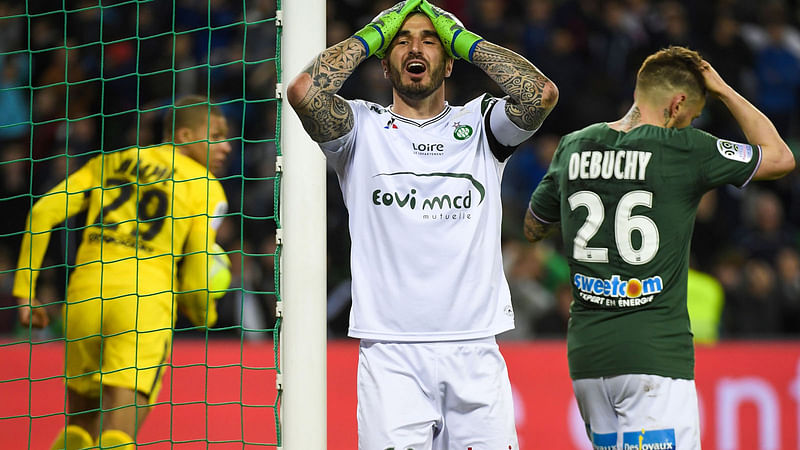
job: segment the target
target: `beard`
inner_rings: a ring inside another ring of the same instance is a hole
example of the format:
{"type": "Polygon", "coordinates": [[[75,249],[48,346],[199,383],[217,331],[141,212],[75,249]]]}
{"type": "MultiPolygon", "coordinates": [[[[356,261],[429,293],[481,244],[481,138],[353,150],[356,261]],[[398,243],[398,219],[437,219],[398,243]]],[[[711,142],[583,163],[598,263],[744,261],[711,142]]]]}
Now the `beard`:
{"type": "Polygon", "coordinates": [[[400,70],[404,65],[400,67],[390,65],[389,75],[392,86],[401,96],[413,100],[421,100],[428,97],[438,89],[443,84],[446,62],[445,58],[434,67],[428,67],[429,73],[428,82],[426,83],[424,78],[422,81],[409,81],[404,83],[403,78],[403,71],[400,70]]]}

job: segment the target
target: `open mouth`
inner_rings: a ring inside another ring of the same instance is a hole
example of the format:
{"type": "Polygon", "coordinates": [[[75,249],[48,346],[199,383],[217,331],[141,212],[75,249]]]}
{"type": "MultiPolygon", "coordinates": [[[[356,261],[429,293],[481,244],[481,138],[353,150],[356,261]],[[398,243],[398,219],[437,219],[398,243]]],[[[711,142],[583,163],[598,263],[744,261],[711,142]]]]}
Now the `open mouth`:
{"type": "Polygon", "coordinates": [[[423,63],[414,61],[415,62],[411,62],[406,65],[406,69],[409,73],[417,75],[424,73],[426,71],[426,67],[423,63]]]}

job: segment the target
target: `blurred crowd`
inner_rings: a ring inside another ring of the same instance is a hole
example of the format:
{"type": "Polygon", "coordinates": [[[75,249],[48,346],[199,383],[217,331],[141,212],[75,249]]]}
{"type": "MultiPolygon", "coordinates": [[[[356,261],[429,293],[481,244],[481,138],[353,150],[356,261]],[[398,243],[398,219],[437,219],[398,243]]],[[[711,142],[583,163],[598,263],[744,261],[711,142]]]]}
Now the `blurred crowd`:
{"type": "MultiPolygon", "coordinates": [[[[232,290],[220,304],[219,332],[224,334],[227,326],[245,324],[257,336],[270,336],[274,324],[275,278],[274,204],[277,104],[275,88],[277,82],[275,0],[219,1],[197,0],[103,0],[27,1],[0,0],[0,207],[5,214],[0,233],[0,332],[16,329],[16,315],[10,293],[21,234],[32,202],[97,153],[138,145],[147,147],[162,142],[164,107],[185,94],[204,94],[220,105],[229,122],[231,152],[225,172],[220,178],[228,196],[230,213],[219,232],[218,241],[231,255],[234,272],[232,290]]],[[[68,264],[74,263],[75,251],[87,218],[77,216],[53,233],[38,287],[41,301],[52,303],[52,318],[58,319],[58,302],[64,299],[68,264]]]]}
{"type": "MultiPolygon", "coordinates": [[[[20,233],[32,200],[99,151],[160,142],[163,107],[185,93],[204,93],[221,103],[231,123],[233,154],[223,180],[233,211],[218,238],[226,250],[242,250],[233,257],[235,291],[220,303],[220,334],[230,333],[225,325],[243,325],[251,338],[271,337],[275,300],[274,185],[275,125],[277,120],[275,0],[178,0],[118,1],[65,0],[56,13],[48,0],[27,0],[27,7],[13,0],[0,0],[0,207],[9,212],[0,227],[0,307],[8,305],[20,233]]],[[[731,85],[768,115],[795,152],[800,151],[800,6],[796,0],[707,0],[439,0],[436,4],[456,14],[471,31],[526,56],[560,87],[560,102],[535,136],[520,147],[509,161],[504,174],[504,259],[516,313],[517,329],[506,338],[563,338],[570,300],[570,280],[558,237],[534,247],[522,239],[522,219],[531,193],[545,172],[561,135],[595,122],[618,120],[631,105],[635,73],[645,56],[670,44],[683,45],[699,51],[731,85]]],[[[709,193],[700,204],[693,240],[689,303],[703,326],[703,342],[741,338],[791,338],[800,336],[800,176],[796,172],[779,181],[754,183],[743,191],[728,186],[709,193]]],[[[328,171],[328,308],[330,336],[339,337],[346,333],[350,298],[347,215],[333,171],[328,171]]],[[[327,0],[327,44],[343,41],[395,0],[327,0]]],[[[40,280],[40,291],[56,302],[63,299],[66,258],[73,254],[82,223],[78,218],[52,237],[48,269],[40,280]]],[[[391,104],[391,89],[376,60],[363,63],[339,93],[343,96],[391,104]]],[[[460,105],[486,92],[503,95],[480,70],[460,60],[446,86],[447,101],[460,105]]],[[[735,122],[721,103],[711,100],[694,125],[721,138],[746,141],[735,122]]],[[[15,311],[0,308],[0,331],[14,330],[15,311]]]]}

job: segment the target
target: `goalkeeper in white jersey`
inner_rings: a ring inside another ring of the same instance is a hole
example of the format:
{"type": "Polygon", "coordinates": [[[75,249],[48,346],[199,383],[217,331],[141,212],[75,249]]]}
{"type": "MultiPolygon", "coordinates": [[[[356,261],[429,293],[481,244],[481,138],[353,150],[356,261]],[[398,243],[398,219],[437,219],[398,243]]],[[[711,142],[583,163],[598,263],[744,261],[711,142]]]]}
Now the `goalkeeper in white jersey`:
{"type": "Polygon", "coordinates": [[[494,336],[514,327],[509,290],[502,268],[500,246],[501,218],[500,184],[505,163],[515,148],[535,132],[558,100],[557,87],[525,58],[467,31],[455,17],[423,0],[408,0],[383,12],[354,36],[323,51],[289,86],[288,98],[310,136],[318,143],[338,175],[349,217],[352,240],[352,306],[348,336],[361,339],[358,373],[358,424],[360,449],[518,449],[511,390],[505,363],[494,336]],[[485,95],[462,106],[450,106],[445,99],[444,81],[459,57],[481,68],[508,96],[500,99],[485,95]],[[376,54],[393,88],[393,104],[387,107],[359,100],[345,100],[335,94],[360,63],[376,54]]]}

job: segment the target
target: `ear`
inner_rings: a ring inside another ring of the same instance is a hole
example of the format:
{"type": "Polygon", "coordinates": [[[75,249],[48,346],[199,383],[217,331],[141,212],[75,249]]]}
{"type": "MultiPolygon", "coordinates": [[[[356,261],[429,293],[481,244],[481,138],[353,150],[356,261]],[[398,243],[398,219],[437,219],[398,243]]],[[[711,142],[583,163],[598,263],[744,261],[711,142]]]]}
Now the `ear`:
{"type": "Polygon", "coordinates": [[[383,69],[383,74],[385,79],[389,79],[390,78],[389,65],[387,59],[381,59],[380,61],[382,69],[383,69]]]}
{"type": "Polygon", "coordinates": [[[450,57],[446,57],[445,68],[445,72],[444,77],[449,78],[452,72],[454,61],[454,59],[450,57]]]}
{"type": "Polygon", "coordinates": [[[190,142],[195,140],[191,129],[187,127],[181,127],[176,129],[174,133],[174,137],[173,141],[177,144],[183,143],[190,142]]]}
{"type": "Polygon", "coordinates": [[[686,101],[687,97],[685,93],[680,93],[673,96],[670,103],[670,117],[675,118],[679,115],[686,106],[686,101]]]}

